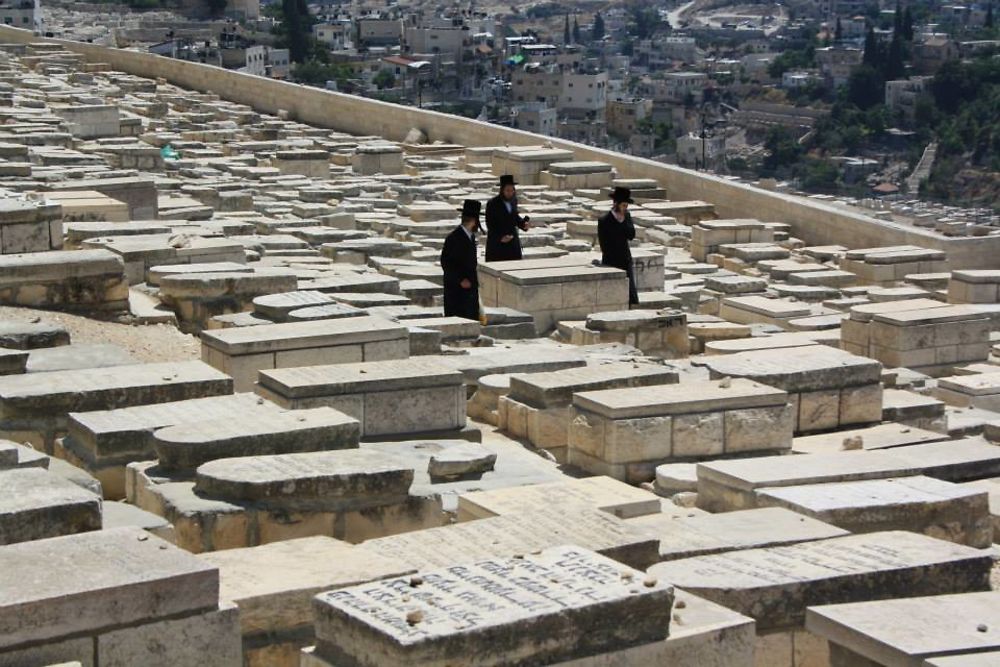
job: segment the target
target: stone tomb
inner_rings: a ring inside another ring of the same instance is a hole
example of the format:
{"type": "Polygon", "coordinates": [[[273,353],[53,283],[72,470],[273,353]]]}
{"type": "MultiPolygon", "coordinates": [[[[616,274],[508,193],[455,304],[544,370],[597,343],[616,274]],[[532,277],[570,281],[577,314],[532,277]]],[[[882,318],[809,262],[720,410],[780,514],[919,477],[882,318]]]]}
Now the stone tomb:
{"type": "Polygon", "coordinates": [[[676,310],[661,310],[631,309],[621,311],[593,313],[587,317],[585,322],[572,326],[570,333],[570,343],[583,345],[618,342],[639,348],[644,354],[673,358],[688,357],[689,347],[687,314],[676,310]]]}
{"type": "Polygon", "coordinates": [[[833,454],[813,454],[789,457],[760,457],[752,459],[699,463],[697,470],[698,506],[713,513],[758,507],[758,491],[764,488],[798,486],[922,475],[953,482],[966,481],[1000,475],[1000,448],[981,439],[965,439],[953,441],[936,442],[872,451],[846,451],[833,454]]]}
{"type": "Polygon", "coordinates": [[[849,603],[809,607],[806,616],[806,628],[830,642],[830,667],[989,667],[1000,663],[1000,592],[983,592],[849,603]]]}
{"type": "Polygon", "coordinates": [[[0,202],[0,255],[41,252],[62,248],[63,244],[62,223],[62,206],[56,201],[37,201],[4,197],[0,202]]]}
{"type": "Polygon", "coordinates": [[[484,307],[504,307],[531,314],[534,318],[537,331],[543,333],[550,331],[559,320],[583,319],[594,312],[628,310],[628,281],[624,271],[604,266],[546,266],[544,259],[542,268],[530,268],[535,260],[524,260],[520,262],[503,262],[483,263],[479,264],[479,293],[484,307]]]}
{"type": "Polygon", "coordinates": [[[331,665],[347,664],[384,667],[460,663],[475,655],[476,665],[542,664],[614,652],[634,646],[662,641],[669,633],[673,588],[580,547],[564,546],[517,558],[461,563],[415,576],[400,578],[320,594],[314,601],[317,643],[314,658],[331,665]],[[607,623],[608,618],[620,619],[621,623],[607,623]]]}
{"type": "Polygon", "coordinates": [[[891,530],[905,530],[978,548],[991,546],[993,533],[987,493],[925,476],[917,475],[900,478],[880,479],[759,489],[757,493],[757,505],[783,507],[845,529],[857,534],[891,530]]]}
{"type": "Polygon", "coordinates": [[[229,377],[199,361],[144,364],[10,376],[0,378],[0,436],[28,442],[50,453],[54,451],[55,439],[66,434],[69,413],[111,409],[229,394],[233,392],[233,382],[229,377]]]}
{"type": "Polygon", "coordinates": [[[182,477],[164,477],[162,470],[150,462],[129,465],[129,501],[164,518],[174,524],[178,545],[194,553],[253,546],[303,537],[326,536],[353,542],[440,526],[443,516],[439,495],[432,493],[409,493],[414,474],[412,463],[382,451],[350,449],[220,459],[201,465],[189,481],[182,477]]]}
{"type": "Polygon", "coordinates": [[[316,536],[289,540],[253,547],[201,554],[198,559],[220,570],[220,600],[238,605],[245,660],[248,667],[299,667],[299,650],[314,643],[312,598],[319,593],[411,573],[411,568],[391,558],[365,551],[331,537],[316,536]]]}
{"type": "Polygon", "coordinates": [[[525,511],[468,521],[370,540],[361,544],[360,548],[387,557],[392,557],[419,571],[488,558],[516,556],[559,545],[575,544],[597,552],[641,571],[658,561],[656,537],[647,530],[602,510],[577,504],[568,504],[563,506],[538,505],[525,511]]]}
{"type": "Polygon", "coordinates": [[[890,367],[904,367],[931,374],[940,374],[941,370],[947,371],[956,365],[987,360],[990,353],[989,337],[991,326],[989,317],[972,306],[957,305],[927,310],[912,310],[874,315],[870,327],[870,356],[890,367]]]}
{"type": "Polygon", "coordinates": [[[810,308],[802,303],[781,299],[773,299],[762,296],[751,295],[721,298],[718,315],[727,321],[739,324],[770,324],[789,330],[791,320],[808,317],[813,314],[810,308]]]}
{"type": "Polygon", "coordinates": [[[0,545],[74,534],[94,530],[99,530],[102,526],[100,498],[70,481],[40,467],[0,471],[0,486],[3,490],[0,500],[0,545]]]}
{"type": "Polygon", "coordinates": [[[206,328],[209,320],[217,316],[253,310],[253,301],[257,296],[290,292],[296,289],[298,282],[294,271],[279,269],[266,268],[243,272],[226,272],[186,273],[163,276],[160,282],[160,297],[164,304],[176,310],[183,331],[196,332],[206,328]]]}
{"type": "Polygon", "coordinates": [[[689,510],[689,514],[677,516],[666,512],[648,514],[627,520],[630,524],[647,530],[660,539],[660,561],[669,561],[740,550],[778,546],[845,536],[848,531],[783,508],[764,508],[714,514],[702,513],[698,510],[689,510]]]}
{"type": "Polygon", "coordinates": [[[361,422],[361,436],[367,438],[459,430],[466,425],[466,389],[462,373],[430,357],[417,357],[410,359],[282,369],[261,372],[258,392],[282,407],[296,409],[330,406],[361,422]]]}
{"type": "Polygon", "coordinates": [[[904,280],[907,275],[916,274],[948,272],[949,266],[944,251],[913,246],[883,247],[849,250],[839,259],[839,269],[855,274],[861,283],[882,286],[892,286],[896,282],[904,280]]]}
{"type": "Polygon", "coordinates": [[[568,462],[593,474],[602,474],[633,483],[652,480],[655,476],[655,467],[661,463],[787,450],[791,446],[794,411],[787,392],[747,380],[707,381],[576,393],[573,399],[574,415],[568,434],[568,462]]]}
{"type": "Polygon", "coordinates": [[[574,415],[572,404],[573,396],[576,392],[677,383],[677,371],[665,366],[613,363],[603,365],[510,376],[510,392],[497,400],[498,428],[516,437],[527,439],[535,447],[549,451],[559,462],[566,462],[569,424],[574,415]]]}
{"type": "Polygon", "coordinates": [[[810,346],[758,351],[706,357],[705,362],[713,379],[729,377],[750,379],[788,392],[793,408],[795,430],[796,434],[875,423],[882,420],[882,406],[881,365],[875,361],[825,346],[810,346]]]}
{"type": "Polygon", "coordinates": [[[934,391],[935,396],[951,405],[959,407],[973,407],[996,412],[1000,412],[1000,366],[995,366],[997,372],[984,373],[972,375],[962,375],[940,378],[937,387],[934,391]]]}
{"type": "Polygon", "coordinates": [[[56,451],[60,457],[83,469],[100,481],[105,498],[118,499],[125,497],[125,467],[128,463],[156,458],[152,436],[157,429],[178,424],[211,421],[227,422],[235,414],[245,415],[265,411],[276,412],[282,409],[250,392],[232,395],[212,396],[181,401],[89,412],[69,413],[68,435],[56,444],[56,451]]]}
{"type": "Polygon", "coordinates": [[[261,456],[353,448],[357,447],[360,429],[355,419],[329,407],[320,407],[315,409],[279,412],[269,410],[241,413],[237,419],[217,419],[187,422],[164,427],[155,431],[152,437],[152,443],[161,467],[167,470],[192,470],[207,462],[241,456],[261,456]]]}
{"type": "Polygon", "coordinates": [[[219,605],[219,570],[139,528],[119,528],[22,543],[0,548],[0,663],[8,665],[43,665],[74,660],[89,666],[205,667],[209,655],[213,667],[240,667],[242,663],[238,611],[232,604],[219,605]]]}
{"type": "Polygon", "coordinates": [[[929,298],[909,299],[880,303],[865,303],[853,306],[849,310],[848,316],[841,321],[841,348],[850,353],[873,357],[871,335],[871,324],[875,315],[915,310],[926,311],[934,309],[945,308],[947,304],[929,298]]]}
{"type": "Polygon", "coordinates": [[[661,509],[660,499],[650,492],[636,488],[613,479],[601,476],[578,479],[462,493],[458,498],[457,521],[468,521],[504,515],[529,512],[538,507],[582,507],[599,509],[624,519],[659,513],[661,509]]]}
{"type": "Polygon", "coordinates": [[[840,537],[779,547],[745,550],[670,561],[653,566],[648,572],[658,579],[756,619],[758,635],[800,629],[804,626],[807,606],[924,595],[937,595],[988,590],[992,557],[986,552],[902,530],[840,537]]]}
{"type": "Polygon", "coordinates": [[[991,304],[1000,303],[1000,270],[957,270],[952,272],[947,286],[948,294],[948,302],[953,303],[968,303],[991,304]]]}
{"type": "Polygon", "coordinates": [[[0,256],[0,304],[71,311],[82,310],[119,311],[128,309],[128,283],[124,274],[124,264],[119,257],[105,250],[80,250],[76,251],[56,251],[0,256]]]}
{"type": "Polygon", "coordinates": [[[728,219],[726,220],[700,220],[691,228],[691,255],[697,262],[704,262],[709,254],[715,254],[719,252],[719,246],[723,245],[757,243],[771,243],[775,240],[773,230],[760,221],[752,219],[728,219]]]}
{"type": "Polygon", "coordinates": [[[405,358],[409,356],[409,334],[405,326],[380,317],[354,317],[341,319],[284,323],[208,331],[202,332],[202,357],[205,362],[232,376],[237,391],[252,391],[261,370],[292,368],[311,365],[332,364],[405,358]]]}

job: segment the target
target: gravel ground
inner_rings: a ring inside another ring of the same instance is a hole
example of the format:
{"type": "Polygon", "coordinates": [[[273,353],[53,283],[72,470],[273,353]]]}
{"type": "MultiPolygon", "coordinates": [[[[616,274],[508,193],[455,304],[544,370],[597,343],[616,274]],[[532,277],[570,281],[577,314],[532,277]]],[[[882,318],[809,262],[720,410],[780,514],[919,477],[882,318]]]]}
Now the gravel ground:
{"type": "Polygon", "coordinates": [[[196,337],[182,333],[172,326],[164,324],[136,326],[109,321],[102,321],[78,315],[16,307],[0,307],[0,320],[32,322],[39,321],[61,326],[69,331],[72,343],[99,343],[116,345],[124,349],[138,362],[158,362],[195,360],[200,358],[200,342],[196,337]]]}

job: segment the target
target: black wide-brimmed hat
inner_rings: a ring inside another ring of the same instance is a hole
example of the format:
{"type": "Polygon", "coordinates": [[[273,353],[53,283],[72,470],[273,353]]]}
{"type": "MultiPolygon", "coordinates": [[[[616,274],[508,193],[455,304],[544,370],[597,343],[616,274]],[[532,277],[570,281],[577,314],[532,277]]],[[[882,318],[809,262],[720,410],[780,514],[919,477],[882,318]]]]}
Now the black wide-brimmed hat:
{"type": "Polygon", "coordinates": [[[631,196],[631,189],[624,187],[615,187],[610,196],[614,203],[626,202],[631,203],[635,203],[631,196]]]}
{"type": "Polygon", "coordinates": [[[462,218],[474,217],[478,219],[481,213],[482,205],[480,201],[476,200],[469,200],[465,200],[461,209],[462,218]]]}
{"type": "Polygon", "coordinates": [[[500,187],[502,188],[508,185],[517,185],[512,175],[506,174],[508,175],[500,175],[500,187]]]}

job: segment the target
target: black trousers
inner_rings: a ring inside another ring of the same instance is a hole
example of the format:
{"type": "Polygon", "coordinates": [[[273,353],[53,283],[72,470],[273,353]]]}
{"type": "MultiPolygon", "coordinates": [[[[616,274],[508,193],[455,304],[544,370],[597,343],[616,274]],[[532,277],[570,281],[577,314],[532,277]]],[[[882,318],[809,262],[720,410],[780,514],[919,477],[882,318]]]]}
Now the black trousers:
{"type": "Polygon", "coordinates": [[[444,291],[444,316],[451,316],[460,317],[477,321],[479,320],[479,312],[478,289],[474,287],[467,289],[459,287],[446,287],[444,291]]]}

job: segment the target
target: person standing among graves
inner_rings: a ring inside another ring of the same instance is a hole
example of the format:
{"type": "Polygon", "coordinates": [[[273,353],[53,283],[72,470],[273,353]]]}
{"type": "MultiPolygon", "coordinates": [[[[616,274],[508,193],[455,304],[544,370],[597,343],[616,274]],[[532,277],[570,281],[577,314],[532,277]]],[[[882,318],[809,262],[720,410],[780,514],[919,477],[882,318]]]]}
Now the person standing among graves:
{"type": "Polygon", "coordinates": [[[447,236],[440,257],[440,261],[444,275],[444,316],[455,316],[479,321],[479,301],[478,292],[476,235],[480,227],[481,202],[474,200],[465,200],[461,212],[461,224],[447,236]]]}
{"type": "Polygon", "coordinates": [[[629,281],[629,304],[639,304],[638,296],[633,271],[633,265],[629,242],[635,238],[635,229],[628,208],[633,201],[630,189],[623,187],[615,187],[611,195],[613,203],[611,210],[598,219],[598,238],[602,253],[602,264],[608,266],[625,270],[629,281]]]}
{"type": "Polygon", "coordinates": [[[530,217],[519,217],[516,193],[516,184],[512,175],[501,175],[500,180],[500,193],[487,202],[485,219],[487,231],[486,261],[506,261],[522,259],[522,250],[518,230],[527,231],[530,227],[530,217]]]}

